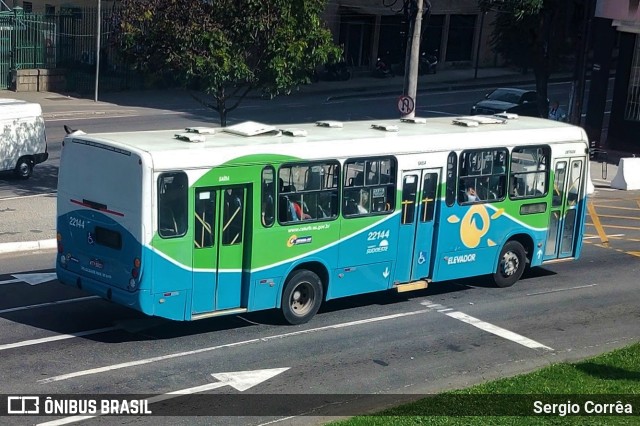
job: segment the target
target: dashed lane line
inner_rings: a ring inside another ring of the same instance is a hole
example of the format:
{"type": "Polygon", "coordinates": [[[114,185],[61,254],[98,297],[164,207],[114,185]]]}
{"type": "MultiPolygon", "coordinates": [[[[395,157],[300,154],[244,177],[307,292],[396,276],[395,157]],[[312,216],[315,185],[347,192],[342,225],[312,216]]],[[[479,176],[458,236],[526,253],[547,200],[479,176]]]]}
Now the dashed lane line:
{"type": "Polygon", "coordinates": [[[53,336],[42,338],[23,341],[0,345],[0,351],[22,347],[52,342],[55,341],[70,339],[90,335],[103,333],[117,330],[121,329],[118,327],[108,327],[104,328],[84,331],[75,333],[65,334],[61,334],[53,336]]]}
{"type": "Polygon", "coordinates": [[[304,330],[257,338],[242,341],[219,345],[154,357],[89,369],[51,377],[44,379],[38,380],[38,383],[48,383],[117,370],[183,357],[204,353],[222,349],[235,347],[259,343],[302,335],[347,328],[359,325],[391,320],[420,314],[431,313],[430,309],[419,310],[360,320],[304,330]]]}
{"type": "Polygon", "coordinates": [[[420,303],[428,308],[429,308],[455,319],[459,320],[482,330],[519,344],[532,349],[543,349],[549,351],[554,351],[554,349],[526,337],[489,323],[452,309],[439,304],[435,304],[429,301],[424,301],[420,303]]]}

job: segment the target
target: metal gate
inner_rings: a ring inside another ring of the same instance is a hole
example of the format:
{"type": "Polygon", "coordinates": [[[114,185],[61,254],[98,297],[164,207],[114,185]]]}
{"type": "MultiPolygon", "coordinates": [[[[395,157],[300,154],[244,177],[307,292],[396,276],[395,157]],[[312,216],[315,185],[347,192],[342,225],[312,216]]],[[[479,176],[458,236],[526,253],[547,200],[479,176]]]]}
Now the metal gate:
{"type": "Polygon", "coordinates": [[[11,84],[11,70],[17,69],[56,68],[56,42],[57,36],[56,25],[50,17],[32,14],[25,14],[17,7],[12,11],[0,12],[0,89],[8,89],[11,84]]]}

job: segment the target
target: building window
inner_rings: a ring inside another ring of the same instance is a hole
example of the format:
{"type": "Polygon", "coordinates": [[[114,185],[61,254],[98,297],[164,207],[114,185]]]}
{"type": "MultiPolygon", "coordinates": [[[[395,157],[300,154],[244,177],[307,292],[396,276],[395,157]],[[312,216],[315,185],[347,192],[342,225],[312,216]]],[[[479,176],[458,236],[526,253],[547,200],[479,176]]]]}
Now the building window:
{"type": "Polygon", "coordinates": [[[56,11],[56,10],[55,6],[49,4],[45,4],[45,15],[47,16],[51,16],[55,15],[56,11]]]}
{"type": "Polygon", "coordinates": [[[640,121],[640,36],[636,36],[636,41],[633,56],[633,60],[630,71],[629,81],[626,105],[624,118],[627,120],[640,121]]]}
{"type": "Polygon", "coordinates": [[[446,62],[463,61],[471,61],[472,55],[472,51],[477,15],[451,15],[450,18],[446,56],[446,62]]]}
{"type": "Polygon", "coordinates": [[[33,6],[32,2],[23,2],[23,12],[26,13],[32,13],[33,11],[33,6]]]}

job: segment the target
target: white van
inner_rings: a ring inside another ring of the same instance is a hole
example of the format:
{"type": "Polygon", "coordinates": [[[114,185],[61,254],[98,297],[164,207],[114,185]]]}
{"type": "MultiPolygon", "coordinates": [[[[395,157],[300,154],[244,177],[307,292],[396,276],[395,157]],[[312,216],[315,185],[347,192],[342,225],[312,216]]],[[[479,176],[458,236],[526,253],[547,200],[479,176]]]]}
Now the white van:
{"type": "Polygon", "coordinates": [[[31,176],[34,166],[47,160],[48,156],[44,120],[42,114],[42,109],[39,104],[13,99],[0,99],[0,171],[12,170],[19,178],[26,179],[31,176]]]}

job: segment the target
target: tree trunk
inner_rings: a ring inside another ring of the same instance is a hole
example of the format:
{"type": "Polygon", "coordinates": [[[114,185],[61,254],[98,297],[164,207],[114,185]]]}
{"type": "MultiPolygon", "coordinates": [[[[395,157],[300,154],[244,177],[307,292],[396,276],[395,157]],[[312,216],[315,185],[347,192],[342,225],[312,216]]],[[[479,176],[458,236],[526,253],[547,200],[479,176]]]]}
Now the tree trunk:
{"type": "Polygon", "coordinates": [[[220,121],[220,127],[226,127],[227,123],[227,111],[226,106],[225,89],[223,85],[217,89],[215,98],[217,102],[217,108],[219,113],[220,121]]]}
{"type": "Polygon", "coordinates": [[[555,12],[546,7],[540,13],[539,34],[532,34],[532,41],[534,60],[533,66],[536,79],[536,86],[538,106],[538,110],[541,117],[548,118],[548,82],[550,74],[550,59],[553,41],[552,36],[552,31],[555,12]]]}

